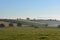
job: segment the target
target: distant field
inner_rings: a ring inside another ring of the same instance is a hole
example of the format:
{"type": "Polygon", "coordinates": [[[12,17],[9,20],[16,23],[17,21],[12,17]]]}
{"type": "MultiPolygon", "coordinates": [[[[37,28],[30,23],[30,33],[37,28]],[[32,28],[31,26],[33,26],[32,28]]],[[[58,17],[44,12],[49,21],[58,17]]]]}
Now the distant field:
{"type": "Polygon", "coordinates": [[[13,27],[11,28],[0,28],[0,40],[60,40],[60,28],[29,28],[17,27],[19,28],[15,27],[16,28],[13,27]]]}
{"type": "MultiPolygon", "coordinates": [[[[9,22],[0,21],[0,24],[4,24],[6,27],[9,26],[9,22]]],[[[16,26],[16,23],[13,23],[14,26],[16,26]]]]}

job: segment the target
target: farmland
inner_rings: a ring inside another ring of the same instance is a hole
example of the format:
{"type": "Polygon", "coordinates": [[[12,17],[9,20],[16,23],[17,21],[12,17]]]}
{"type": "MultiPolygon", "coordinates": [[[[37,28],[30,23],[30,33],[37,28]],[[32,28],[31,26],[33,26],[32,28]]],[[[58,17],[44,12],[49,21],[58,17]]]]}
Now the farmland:
{"type": "Polygon", "coordinates": [[[60,40],[60,28],[34,28],[22,27],[11,27],[9,28],[0,28],[0,40],[60,40]]]}

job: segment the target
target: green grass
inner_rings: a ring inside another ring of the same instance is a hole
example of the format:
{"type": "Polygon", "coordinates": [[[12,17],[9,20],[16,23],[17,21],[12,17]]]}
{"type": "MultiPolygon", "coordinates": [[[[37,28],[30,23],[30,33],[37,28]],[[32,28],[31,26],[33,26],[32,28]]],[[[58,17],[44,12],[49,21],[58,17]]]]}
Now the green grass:
{"type": "Polygon", "coordinates": [[[16,28],[18,27],[14,28],[13,27],[11,28],[0,28],[0,40],[60,40],[60,28],[26,28],[20,27],[16,28]]]}

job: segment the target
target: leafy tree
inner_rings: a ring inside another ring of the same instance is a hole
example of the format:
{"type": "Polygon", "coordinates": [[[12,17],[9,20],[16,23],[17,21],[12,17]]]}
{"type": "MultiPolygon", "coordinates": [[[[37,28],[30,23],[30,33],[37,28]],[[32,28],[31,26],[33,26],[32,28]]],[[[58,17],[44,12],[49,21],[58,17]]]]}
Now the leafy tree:
{"type": "Polygon", "coordinates": [[[25,18],[28,20],[30,20],[30,18],[25,18]]]}

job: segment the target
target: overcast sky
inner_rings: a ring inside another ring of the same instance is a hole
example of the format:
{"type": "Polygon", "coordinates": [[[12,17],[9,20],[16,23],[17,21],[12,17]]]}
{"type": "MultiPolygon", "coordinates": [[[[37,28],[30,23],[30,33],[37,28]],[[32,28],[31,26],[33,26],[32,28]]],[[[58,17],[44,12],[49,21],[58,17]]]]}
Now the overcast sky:
{"type": "Polygon", "coordinates": [[[60,21],[60,0],[0,0],[0,18],[26,18],[27,17],[41,19],[59,19],[60,21]]]}

